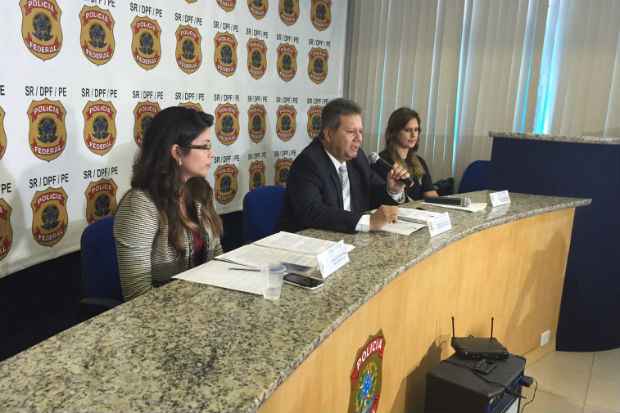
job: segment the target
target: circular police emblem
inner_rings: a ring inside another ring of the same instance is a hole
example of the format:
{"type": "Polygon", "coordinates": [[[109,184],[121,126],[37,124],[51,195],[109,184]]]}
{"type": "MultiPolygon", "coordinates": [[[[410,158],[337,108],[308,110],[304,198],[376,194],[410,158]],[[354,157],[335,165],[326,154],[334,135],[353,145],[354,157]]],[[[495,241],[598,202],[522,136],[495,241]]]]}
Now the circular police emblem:
{"type": "Polygon", "coordinates": [[[357,352],[351,374],[351,389],[348,413],[376,413],[380,399],[382,382],[382,364],[385,347],[385,339],[381,330],[374,336],[370,336],[364,345],[357,352]]]}
{"type": "Polygon", "coordinates": [[[235,8],[236,4],[236,0],[217,0],[217,4],[224,10],[227,12],[231,12],[235,8]]]}
{"type": "Polygon", "coordinates": [[[13,233],[11,223],[11,217],[12,209],[8,203],[3,199],[0,198],[0,261],[6,257],[10,251],[12,245],[13,237],[13,233]]]}
{"type": "Polygon", "coordinates": [[[4,127],[4,123],[5,113],[1,106],[0,109],[0,160],[2,159],[6,151],[7,145],[7,140],[6,133],[4,127]]]}
{"type": "Polygon", "coordinates": [[[101,179],[97,181],[89,183],[89,184],[85,191],[86,203],[86,219],[89,224],[111,215],[116,211],[117,204],[116,197],[117,186],[112,179],[101,179]]]}
{"type": "Polygon", "coordinates": [[[237,46],[237,40],[233,34],[226,32],[218,32],[214,39],[215,46],[214,59],[214,63],[218,72],[227,77],[229,77],[233,75],[236,69],[237,63],[237,54],[236,50],[237,46]]]}
{"type": "Polygon", "coordinates": [[[285,81],[289,81],[294,78],[297,70],[297,50],[295,46],[291,44],[285,43],[281,43],[277,49],[277,70],[279,75],[281,79],[285,81]]]}
{"type": "Polygon", "coordinates": [[[279,186],[286,187],[287,180],[289,171],[293,161],[289,159],[278,159],[275,164],[275,168],[274,183],[279,186]]]}
{"type": "Polygon", "coordinates": [[[62,239],[66,231],[68,225],[67,202],[68,198],[66,193],[62,187],[58,188],[49,188],[44,191],[40,191],[36,192],[31,202],[31,206],[33,214],[32,227],[32,232],[34,240],[40,245],[50,247],[54,245],[62,239]]]}
{"type": "Polygon", "coordinates": [[[330,26],[331,20],[331,0],[312,0],[311,5],[311,20],[313,25],[317,30],[322,31],[326,29],[330,26]]]}
{"type": "Polygon", "coordinates": [[[175,54],[177,64],[182,71],[188,74],[193,73],[198,70],[202,62],[201,39],[201,35],[197,29],[188,25],[180,25],[177,30],[175,35],[177,40],[175,54]]]}
{"type": "Polygon", "coordinates": [[[146,132],[153,118],[161,109],[158,102],[143,101],[145,102],[139,102],[134,109],[134,139],[137,145],[141,146],[146,132]]]}
{"type": "Polygon", "coordinates": [[[282,141],[286,142],[290,140],[294,135],[296,130],[296,115],[297,113],[295,107],[291,105],[280,105],[277,111],[277,120],[276,129],[277,135],[282,141]]]}
{"type": "Polygon", "coordinates": [[[262,141],[265,135],[266,131],[266,110],[264,105],[258,104],[254,104],[249,107],[248,113],[248,130],[250,138],[254,143],[258,143],[262,141]]]}
{"type": "Polygon", "coordinates": [[[214,173],[215,179],[215,197],[218,202],[223,205],[227,204],[233,200],[237,192],[238,187],[238,183],[237,179],[238,175],[238,170],[236,166],[231,164],[219,165],[214,173]]]}
{"type": "Polygon", "coordinates": [[[310,139],[314,139],[318,137],[320,133],[321,125],[321,115],[322,107],[316,105],[312,106],[308,109],[307,116],[307,129],[308,135],[310,139]]]}
{"type": "Polygon", "coordinates": [[[247,4],[250,12],[257,20],[264,18],[268,10],[268,0],[247,0],[247,4]]]}
{"type": "Polygon", "coordinates": [[[255,38],[248,39],[247,48],[248,51],[247,62],[248,71],[253,78],[258,80],[265,74],[267,66],[267,56],[266,58],[267,46],[263,40],[255,38]]]}
{"type": "Polygon", "coordinates": [[[239,111],[236,104],[225,103],[217,106],[215,112],[215,129],[218,140],[225,145],[232,145],[238,138],[240,129],[239,124],[239,111]]]}
{"type": "Polygon", "coordinates": [[[52,101],[47,99],[36,101],[32,101],[27,112],[29,121],[29,141],[31,150],[36,157],[46,161],[50,161],[57,158],[63,151],[66,145],[67,135],[65,124],[65,118],[66,112],[64,107],[60,101],[52,101]]]}
{"type": "Polygon", "coordinates": [[[184,102],[179,104],[179,106],[188,108],[193,109],[199,112],[203,112],[204,111],[200,103],[188,101],[189,102],[184,102]]]}
{"type": "Polygon", "coordinates": [[[300,13],[299,4],[299,0],[279,0],[279,14],[282,22],[289,26],[295,24],[299,17],[300,13]]]}
{"type": "Polygon", "coordinates": [[[60,19],[62,11],[55,0],[20,0],[20,6],[22,13],[22,37],[28,50],[34,55],[43,60],[53,59],[61,50],[63,39],[60,19]]]}
{"type": "Polygon", "coordinates": [[[80,44],[85,57],[95,65],[102,65],[110,61],[114,53],[115,47],[115,40],[113,30],[115,22],[110,12],[95,6],[92,7],[84,6],[80,13],[81,32],[80,33],[80,44]]]}
{"type": "Polygon", "coordinates": [[[256,160],[251,163],[249,169],[249,190],[251,191],[261,186],[265,186],[266,182],[265,174],[266,168],[264,161],[260,160],[256,160]]]}
{"type": "Polygon", "coordinates": [[[327,76],[328,72],[328,52],[326,49],[318,48],[312,48],[309,53],[308,74],[310,78],[314,83],[319,84],[325,80],[327,76]]]}
{"type": "Polygon", "coordinates": [[[157,66],[161,58],[161,40],[160,42],[161,30],[157,21],[143,16],[136,16],[131,23],[131,29],[133,34],[131,48],[134,59],[139,66],[146,70],[150,70],[157,66]]]}
{"type": "Polygon", "coordinates": [[[89,101],[83,109],[84,125],[83,137],[87,148],[92,152],[98,155],[103,156],[111,150],[116,140],[117,133],[116,126],[116,110],[113,104],[109,101],[98,100],[96,101],[89,101]]]}

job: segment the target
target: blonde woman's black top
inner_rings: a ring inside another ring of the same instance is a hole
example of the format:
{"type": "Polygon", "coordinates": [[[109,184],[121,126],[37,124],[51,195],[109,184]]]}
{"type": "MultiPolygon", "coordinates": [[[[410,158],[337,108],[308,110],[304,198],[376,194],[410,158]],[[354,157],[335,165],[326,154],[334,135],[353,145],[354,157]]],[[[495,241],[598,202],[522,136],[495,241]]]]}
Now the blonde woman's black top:
{"type": "MultiPolygon", "coordinates": [[[[433,184],[429,169],[426,163],[422,157],[416,155],[418,158],[425,172],[421,177],[412,177],[414,184],[413,186],[407,189],[407,195],[410,200],[419,200],[423,198],[423,194],[428,191],[432,191],[436,190],[433,184]]],[[[390,164],[393,165],[394,161],[386,149],[378,155],[383,159],[390,164]]],[[[385,179],[387,178],[387,172],[377,165],[373,163],[372,167],[375,172],[385,179]]]]}

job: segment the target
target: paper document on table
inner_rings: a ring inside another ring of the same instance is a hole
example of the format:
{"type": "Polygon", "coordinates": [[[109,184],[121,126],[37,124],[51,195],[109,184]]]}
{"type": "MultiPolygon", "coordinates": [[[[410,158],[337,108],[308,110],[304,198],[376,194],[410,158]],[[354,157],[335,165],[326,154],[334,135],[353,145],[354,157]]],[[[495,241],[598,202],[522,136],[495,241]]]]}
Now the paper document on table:
{"type": "Polygon", "coordinates": [[[281,262],[290,263],[310,267],[316,267],[317,263],[315,255],[297,253],[281,249],[269,248],[255,244],[246,245],[218,256],[216,260],[226,261],[242,265],[256,268],[274,262],[281,262]]]}
{"type": "Polygon", "coordinates": [[[260,295],[263,294],[265,287],[265,280],[262,273],[257,271],[239,271],[230,269],[233,264],[215,260],[211,260],[206,263],[183,272],[173,277],[173,278],[234,290],[260,295]]]}
{"type": "Polygon", "coordinates": [[[434,220],[439,218],[443,213],[424,210],[413,208],[399,208],[398,218],[405,221],[414,222],[426,222],[434,220]]]}
{"type": "Polygon", "coordinates": [[[399,219],[406,221],[424,223],[428,226],[430,236],[433,237],[449,230],[452,228],[450,216],[447,212],[435,212],[417,208],[413,209],[409,208],[400,208],[398,214],[399,219]]]}
{"type": "Polygon", "coordinates": [[[425,227],[427,225],[423,224],[414,222],[410,222],[398,219],[396,223],[391,223],[387,224],[381,228],[381,231],[386,232],[399,234],[404,235],[408,235],[425,227]]]}
{"type": "MultiPolygon", "coordinates": [[[[334,245],[336,242],[309,237],[283,231],[277,233],[254,242],[257,245],[270,248],[286,250],[298,253],[313,255],[315,256],[323,252],[334,245]]],[[[347,252],[349,252],[354,249],[354,246],[349,244],[344,244],[347,252]]]]}
{"type": "Polygon", "coordinates": [[[472,203],[468,206],[462,206],[442,204],[427,203],[425,202],[421,205],[433,206],[443,208],[465,211],[470,212],[478,212],[482,211],[486,209],[487,203],[472,203]]]}

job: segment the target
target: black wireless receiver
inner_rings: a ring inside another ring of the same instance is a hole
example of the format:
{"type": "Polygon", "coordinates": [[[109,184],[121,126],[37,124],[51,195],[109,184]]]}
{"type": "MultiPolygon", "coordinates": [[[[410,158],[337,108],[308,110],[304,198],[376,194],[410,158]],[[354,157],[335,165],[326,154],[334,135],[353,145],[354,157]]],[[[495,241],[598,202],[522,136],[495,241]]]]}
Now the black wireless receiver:
{"type": "Polygon", "coordinates": [[[491,333],[489,338],[475,337],[471,336],[465,337],[455,337],[455,320],[452,316],[452,330],[453,336],[451,340],[451,346],[459,357],[465,359],[482,359],[501,360],[506,359],[509,355],[507,350],[497,339],[493,337],[493,333],[494,317],[491,318],[491,333]]]}

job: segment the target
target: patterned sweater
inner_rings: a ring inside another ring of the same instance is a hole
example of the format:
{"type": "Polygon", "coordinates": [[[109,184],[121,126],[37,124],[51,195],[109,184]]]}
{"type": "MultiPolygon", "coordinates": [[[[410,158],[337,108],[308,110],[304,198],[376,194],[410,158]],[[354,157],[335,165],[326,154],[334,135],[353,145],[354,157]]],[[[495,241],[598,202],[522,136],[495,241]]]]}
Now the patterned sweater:
{"type": "MultiPolygon", "coordinates": [[[[125,301],[129,300],[169,281],[171,277],[194,266],[192,261],[193,251],[192,235],[190,231],[185,230],[185,250],[183,254],[177,252],[173,245],[168,242],[168,226],[160,223],[158,210],[148,195],[143,190],[131,189],[121,201],[115,215],[114,226],[114,233],[122,291],[125,301]]],[[[202,235],[204,240],[205,256],[207,261],[222,253],[222,249],[219,238],[214,238],[209,229],[203,229],[202,235]]],[[[201,206],[197,205],[199,215],[201,206]]]]}

